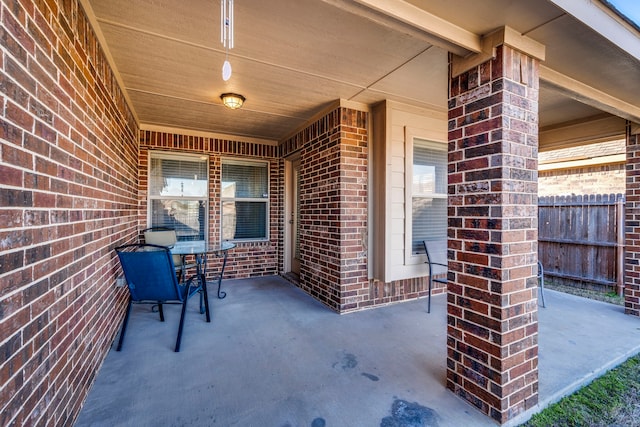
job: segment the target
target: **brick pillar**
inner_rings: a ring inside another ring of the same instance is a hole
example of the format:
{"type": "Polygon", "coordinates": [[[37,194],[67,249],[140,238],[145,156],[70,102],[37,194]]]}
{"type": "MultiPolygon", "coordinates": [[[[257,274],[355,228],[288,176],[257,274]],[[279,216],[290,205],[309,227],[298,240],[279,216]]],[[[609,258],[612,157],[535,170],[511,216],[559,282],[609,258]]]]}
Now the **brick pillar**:
{"type": "Polygon", "coordinates": [[[538,60],[505,45],[497,46],[495,57],[450,80],[449,118],[449,235],[448,244],[449,254],[447,387],[499,423],[504,423],[536,404],[538,399],[537,246],[537,165],[538,143],[538,60]]]}
{"type": "Polygon", "coordinates": [[[300,249],[301,269],[299,286],[308,293],[340,313],[357,309],[366,303],[369,291],[367,271],[367,186],[368,170],[367,157],[368,134],[367,127],[368,113],[340,106],[280,145],[283,155],[300,149],[301,156],[300,173],[300,249]]]}
{"type": "Polygon", "coordinates": [[[341,111],[340,156],[340,201],[335,212],[340,212],[339,220],[340,246],[340,313],[361,308],[361,304],[368,298],[369,290],[367,263],[367,250],[368,186],[368,148],[367,113],[344,108],[341,111]]]}
{"type": "Polygon", "coordinates": [[[625,219],[625,314],[640,316],[640,128],[633,132],[629,129],[626,140],[627,155],[625,219]]]}

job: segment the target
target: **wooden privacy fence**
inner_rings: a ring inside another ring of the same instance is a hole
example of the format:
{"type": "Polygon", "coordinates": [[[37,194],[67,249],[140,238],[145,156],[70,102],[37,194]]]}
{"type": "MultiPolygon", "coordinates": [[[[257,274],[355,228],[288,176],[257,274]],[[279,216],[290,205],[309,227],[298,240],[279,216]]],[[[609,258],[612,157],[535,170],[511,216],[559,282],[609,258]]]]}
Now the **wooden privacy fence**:
{"type": "Polygon", "coordinates": [[[538,245],[539,259],[543,264],[545,276],[555,282],[608,292],[614,291],[621,295],[624,284],[624,196],[620,194],[598,195],[549,196],[539,198],[539,224],[538,245]]]}

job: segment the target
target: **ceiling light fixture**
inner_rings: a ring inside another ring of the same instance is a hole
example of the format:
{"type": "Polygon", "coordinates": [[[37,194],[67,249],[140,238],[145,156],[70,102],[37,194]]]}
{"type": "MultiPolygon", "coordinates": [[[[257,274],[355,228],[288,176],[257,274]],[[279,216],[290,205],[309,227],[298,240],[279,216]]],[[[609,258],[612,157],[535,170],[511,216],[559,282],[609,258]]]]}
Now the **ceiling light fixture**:
{"type": "Polygon", "coordinates": [[[228,59],[228,50],[234,47],[234,23],[233,0],[221,0],[221,42],[225,49],[225,60],[222,69],[222,77],[224,81],[228,81],[231,77],[232,71],[231,65],[228,59]]]}
{"type": "Polygon", "coordinates": [[[246,99],[242,95],[231,93],[225,93],[220,96],[223,103],[226,107],[234,110],[241,108],[246,99]]]}

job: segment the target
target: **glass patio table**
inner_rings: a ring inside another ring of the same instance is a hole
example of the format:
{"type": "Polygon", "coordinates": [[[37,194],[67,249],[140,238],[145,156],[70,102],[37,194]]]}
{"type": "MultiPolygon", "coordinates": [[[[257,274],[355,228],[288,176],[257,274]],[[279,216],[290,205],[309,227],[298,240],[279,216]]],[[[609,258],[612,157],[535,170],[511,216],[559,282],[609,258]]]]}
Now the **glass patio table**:
{"type": "MultiPolygon", "coordinates": [[[[218,277],[218,291],[217,295],[220,300],[226,297],[226,292],[221,291],[221,283],[226,265],[229,250],[235,248],[236,244],[229,242],[223,242],[219,244],[210,244],[200,241],[195,242],[191,241],[178,241],[170,249],[171,254],[181,256],[183,264],[185,264],[184,260],[187,255],[194,255],[196,262],[196,275],[202,286],[205,293],[207,292],[206,283],[207,259],[210,254],[218,257],[222,257],[222,265],[218,277]]],[[[204,302],[207,308],[206,312],[209,313],[208,306],[208,301],[205,297],[204,302]]],[[[207,316],[207,322],[210,322],[210,318],[207,316]]]]}

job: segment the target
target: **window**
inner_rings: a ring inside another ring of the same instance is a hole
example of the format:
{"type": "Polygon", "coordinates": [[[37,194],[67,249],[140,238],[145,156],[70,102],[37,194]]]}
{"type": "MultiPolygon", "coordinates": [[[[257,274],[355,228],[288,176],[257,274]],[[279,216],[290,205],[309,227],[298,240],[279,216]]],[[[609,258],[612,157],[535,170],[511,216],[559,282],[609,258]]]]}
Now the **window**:
{"type": "Polygon", "coordinates": [[[411,195],[411,255],[424,254],[422,240],[437,241],[447,240],[447,145],[418,138],[413,138],[412,172],[410,189],[411,195]]]}
{"type": "Polygon", "coordinates": [[[208,166],[206,158],[182,155],[169,155],[158,153],[151,153],[149,169],[149,214],[148,222],[150,227],[169,227],[175,229],[179,241],[206,241],[206,225],[208,194],[208,166]]]}
{"type": "Polygon", "coordinates": [[[245,162],[230,160],[222,160],[222,192],[221,196],[222,208],[222,240],[247,241],[264,240],[268,239],[268,227],[269,221],[268,164],[263,162],[245,162]]]}

